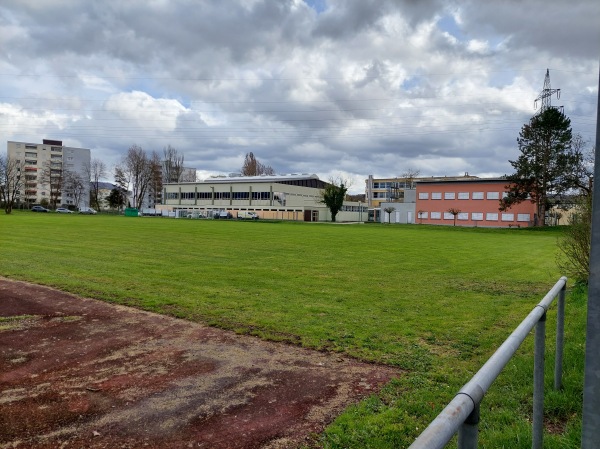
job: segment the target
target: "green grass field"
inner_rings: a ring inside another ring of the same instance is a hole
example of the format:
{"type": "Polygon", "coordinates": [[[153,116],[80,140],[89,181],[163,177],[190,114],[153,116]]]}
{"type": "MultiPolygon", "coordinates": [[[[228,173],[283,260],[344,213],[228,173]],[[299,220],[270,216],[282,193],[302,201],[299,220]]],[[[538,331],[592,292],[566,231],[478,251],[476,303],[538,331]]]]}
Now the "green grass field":
{"type": "MultiPolygon", "coordinates": [[[[90,297],[123,304],[306,347],[339,352],[368,361],[400,367],[407,371],[378,394],[347,410],[318,439],[327,448],[405,448],[477,370],[560,277],[555,264],[558,230],[501,230],[448,227],[251,222],[42,214],[18,212],[0,216],[0,275],[43,284],[90,297]]],[[[532,339],[527,340],[483,401],[480,447],[530,447],[532,339]]],[[[547,392],[548,431],[544,446],[552,449],[579,446],[585,310],[585,291],[568,296],[564,392],[547,392]]],[[[555,313],[549,313],[548,348],[553,347],[555,313]]],[[[546,361],[551,368],[554,359],[549,350],[546,361]]]]}

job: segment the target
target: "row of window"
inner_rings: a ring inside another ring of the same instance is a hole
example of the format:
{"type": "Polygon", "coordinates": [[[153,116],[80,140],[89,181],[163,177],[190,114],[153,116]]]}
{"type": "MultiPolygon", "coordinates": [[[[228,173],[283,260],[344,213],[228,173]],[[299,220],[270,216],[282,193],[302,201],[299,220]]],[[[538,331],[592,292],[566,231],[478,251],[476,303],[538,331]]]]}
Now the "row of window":
{"type": "Polygon", "coordinates": [[[212,192],[182,192],[180,197],[178,192],[167,192],[166,197],[168,199],[175,200],[179,199],[186,200],[192,200],[197,199],[210,200],[214,198],[216,200],[270,200],[271,198],[271,192],[214,192],[214,197],[212,192]]]}
{"type": "MultiPolygon", "coordinates": [[[[454,214],[447,212],[418,212],[418,218],[421,219],[442,220],[442,216],[444,220],[454,220],[455,218],[454,214]]],[[[490,212],[485,214],[485,221],[496,221],[511,222],[515,221],[515,213],[500,213],[490,212]]],[[[517,218],[516,221],[521,222],[529,222],[531,219],[531,214],[522,213],[516,214],[517,218]]],[[[471,221],[484,221],[484,213],[478,212],[473,212],[471,215],[471,221]]],[[[465,212],[461,212],[456,215],[456,219],[465,221],[469,220],[469,213],[465,212]]]]}
{"type": "Polygon", "coordinates": [[[372,188],[375,189],[401,189],[410,188],[410,183],[408,182],[373,182],[373,184],[372,188]]]}
{"type": "MultiPolygon", "coordinates": [[[[484,198],[490,200],[500,200],[500,192],[472,192],[471,194],[468,192],[443,192],[443,199],[448,200],[453,200],[457,199],[462,200],[483,200],[484,198]]],[[[431,192],[431,200],[442,200],[442,192],[431,192]]],[[[429,192],[419,192],[419,200],[426,200],[430,198],[429,192]]],[[[507,193],[503,191],[502,197],[506,197],[507,193]]]]}

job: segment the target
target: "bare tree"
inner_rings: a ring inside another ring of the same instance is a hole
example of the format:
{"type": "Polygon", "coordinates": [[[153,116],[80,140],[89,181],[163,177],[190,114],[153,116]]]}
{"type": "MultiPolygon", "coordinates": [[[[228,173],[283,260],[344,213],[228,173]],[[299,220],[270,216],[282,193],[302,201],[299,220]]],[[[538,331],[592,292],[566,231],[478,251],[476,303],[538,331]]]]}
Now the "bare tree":
{"type": "Polygon", "coordinates": [[[86,189],[87,182],[78,172],[66,170],[63,174],[63,195],[72,198],[73,203],[75,207],[79,207],[83,200],[86,189]]]}
{"type": "Polygon", "coordinates": [[[140,210],[144,204],[144,200],[148,192],[148,187],[150,183],[151,175],[151,167],[150,160],[144,150],[140,146],[133,144],[128,150],[127,154],[124,159],[121,168],[123,176],[127,179],[127,184],[131,186],[134,206],[140,210]]]}
{"type": "Polygon", "coordinates": [[[461,210],[456,208],[451,208],[446,211],[453,215],[454,221],[454,226],[456,225],[456,221],[457,215],[459,215],[461,212],[461,210]]]}
{"type": "MultiPolygon", "coordinates": [[[[156,151],[153,151],[149,160],[150,180],[149,179],[148,195],[151,207],[153,207],[157,204],[159,199],[161,195],[163,184],[163,170],[164,166],[159,155],[156,151]]],[[[183,155],[181,159],[183,162],[183,155]]]]}
{"type": "Polygon", "coordinates": [[[99,159],[93,158],[88,166],[85,167],[86,175],[90,184],[90,204],[98,210],[100,210],[99,192],[100,190],[100,179],[107,177],[107,171],[105,163],[99,159]]]}
{"type": "Polygon", "coordinates": [[[388,224],[391,224],[391,214],[397,209],[394,207],[387,207],[383,210],[388,214],[388,224]]]}
{"type": "Polygon", "coordinates": [[[409,168],[404,172],[403,172],[401,176],[406,179],[407,188],[412,189],[414,188],[414,181],[420,174],[420,170],[415,169],[411,168],[409,168]]]}
{"type": "Polygon", "coordinates": [[[5,213],[9,215],[20,197],[20,193],[24,186],[24,163],[11,158],[0,155],[0,199],[4,206],[5,213]]]}
{"type": "Polygon", "coordinates": [[[162,170],[163,177],[162,179],[163,183],[176,183],[181,182],[184,170],[184,154],[179,154],[176,149],[169,145],[163,149],[164,158],[162,170]]]}
{"type": "Polygon", "coordinates": [[[50,207],[55,210],[61,201],[64,178],[64,172],[62,166],[62,162],[60,162],[49,160],[43,166],[41,172],[39,172],[39,182],[48,187],[49,197],[48,202],[50,207]]]}
{"type": "Polygon", "coordinates": [[[270,175],[274,175],[275,173],[274,169],[270,166],[265,165],[258,161],[252,152],[246,154],[243,165],[241,171],[242,176],[251,176],[270,175]]]}

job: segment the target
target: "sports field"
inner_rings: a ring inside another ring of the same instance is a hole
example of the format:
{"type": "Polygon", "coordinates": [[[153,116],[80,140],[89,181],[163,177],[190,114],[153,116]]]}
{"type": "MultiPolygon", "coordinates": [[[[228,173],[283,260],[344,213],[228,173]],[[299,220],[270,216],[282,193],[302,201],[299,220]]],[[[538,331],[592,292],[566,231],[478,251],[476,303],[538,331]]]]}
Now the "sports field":
{"type": "MultiPolygon", "coordinates": [[[[445,227],[258,222],[38,214],[21,212],[0,216],[0,275],[47,285],[78,294],[148,310],[305,347],[343,353],[362,360],[403,368],[407,375],[389,384],[381,393],[347,410],[320,438],[324,447],[405,447],[495,350],[561,275],[555,266],[557,230],[501,230],[445,227]]],[[[529,447],[532,362],[530,358],[532,342],[527,341],[482,404],[481,447],[529,447]]],[[[579,437],[584,315],[585,306],[582,293],[572,295],[567,307],[567,344],[565,358],[565,393],[547,393],[548,432],[544,447],[572,447],[579,437]]],[[[549,314],[548,347],[553,348],[553,313],[549,314]]]]}

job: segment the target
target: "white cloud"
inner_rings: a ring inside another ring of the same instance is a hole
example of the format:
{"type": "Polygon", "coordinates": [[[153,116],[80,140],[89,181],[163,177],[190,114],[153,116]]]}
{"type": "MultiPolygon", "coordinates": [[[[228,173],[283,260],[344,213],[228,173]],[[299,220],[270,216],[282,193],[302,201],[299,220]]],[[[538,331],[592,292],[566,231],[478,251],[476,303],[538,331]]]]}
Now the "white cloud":
{"type": "Polygon", "coordinates": [[[250,151],[280,173],[317,173],[326,178],[336,173],[355,180],[353,189],[362,190],[366,176],[397,176],[408,168],[418,168],[423,175],[502,174],[511,170],[507,160],[516,156],[516,138],[521,127],[535,111],[532,104],[542,88],[546,68],[550,68],[552,87],[562,89],[560,103],[571,118],[574,131],[591,140],[595,132],[600,4],[592,0],[570,2],[531,0],[495,3],[467,2],[368,0],[357,2],[288,0],[208,1],[193,9],[177,2],[136,0],[95,2],[5,0],[0,7],[0,112],[2,135],[8,140],[40,141],[50,137],[93,149],[93,155],[113,164],[133,143],[158,152],[169,143],[183,153],[187,162],[203,173],[239,172],[244,155],[250,151]]]}

